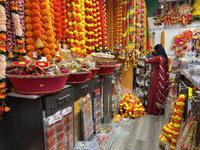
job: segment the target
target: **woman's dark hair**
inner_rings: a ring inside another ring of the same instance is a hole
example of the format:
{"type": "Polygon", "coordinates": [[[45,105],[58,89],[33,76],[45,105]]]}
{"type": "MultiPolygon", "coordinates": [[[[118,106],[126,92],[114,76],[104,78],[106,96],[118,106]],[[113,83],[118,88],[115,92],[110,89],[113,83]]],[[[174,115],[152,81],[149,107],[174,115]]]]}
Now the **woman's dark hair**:
{"type": "Polygon", "coordinates": [[[162,45],[163,44],[157,44],[154,48],[155,51],[157,55],[160,55],[164,57],[165,59],[165,63],[168,64],[168,58],[164,49],[162,45]]]}

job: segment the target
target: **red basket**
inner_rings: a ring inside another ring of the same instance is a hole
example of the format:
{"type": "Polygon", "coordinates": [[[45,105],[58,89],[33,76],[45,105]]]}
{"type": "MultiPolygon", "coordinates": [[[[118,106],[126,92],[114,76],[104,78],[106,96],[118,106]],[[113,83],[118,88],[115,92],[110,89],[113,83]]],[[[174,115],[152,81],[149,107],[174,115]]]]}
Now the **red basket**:
{"type": "Polygon", "coordinates": [[[116,67],[116,65],[100,65],[98,66],[100,69],[97,74],[103,76],[105,76],[112,75],[116,67]]]}
{"type": "Polygon", "coordinates": [[[23,75],[7,74],[7,76],[13,85],[17,93],[27,95],[41,95],[55,93],[61,91],[63,88],[67,79],[68,78],[70,73],[69,72],[64,74],[46,75],[23,75]]]}
{"type": "Polygon", "coordinates": [[[88,78],[91,79],[95,77],[100,68],[93,68],[95,69],[91,69],[91,72],[88,78]]]}
{"type": "Polygon", "coordinates": [[[75,84],[81,84],[85,82],[88,78],[91,72],[92,71],[83,71],[85,72],[80,72],[72,73],[70,74],[68,80],[67,78],[66,84],[74,85],[75,84]]]}

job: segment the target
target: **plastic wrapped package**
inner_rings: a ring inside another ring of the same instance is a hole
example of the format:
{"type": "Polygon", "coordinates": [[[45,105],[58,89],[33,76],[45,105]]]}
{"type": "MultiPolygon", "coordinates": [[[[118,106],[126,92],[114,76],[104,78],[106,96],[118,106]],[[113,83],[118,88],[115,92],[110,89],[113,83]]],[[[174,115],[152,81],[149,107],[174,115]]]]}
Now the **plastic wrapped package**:
{"type": "Polygon", "coordinates": [[[190,58],[181,58],[179,59],[180,69],[188,69],[189,59],[190,58]]]}
{"type": "Polygon", "coordinates": [[[195,74],[196,76],[200,76],[200,65],[196,65],[195,70],[194,68],[195,74]]]}
{"type": "Polygon", "coordinates": [[[55,146],[56,142],[55,136],[50,139],[46,140],[46,146],[47,150],[50,150],[55,146]]]}
{"type": "Polygon", "coordinates": [[[113,133],[115,130],[113,126],[113,124],[105,124],[107,123],[101,125],[101,129],[99,133],[102,134],[111,134],[109,135],[113,134],[113,133]]]}
{"type": "Polygon", "coordinates": [[[56,133],[59,133],[63,131],[64,125],[63,123],[59,123],[55,125],[56,133]]]}
{"type": "Polygon", "coordinates": [[[200,76],[193,76],[191,77],[193,85],[199,89],[200,89],[200,76]]]}
{"type": "Polygon", "coordinates": [[[116,134],[118,136],[125,136],[129,135],[132,129],[131,122],[130,123],[131,120],[126,118],[122,118],[120,122],[118,123],[117,123],[116,127],[117,125],[116,134]]]}
{"type": "Polygon", "coordinates": [[[74,148],[74,150],[98,150],[98,142],[88,141],[80,141],[76,142],[76,144],[74,148]]]}
{"type": "Polygon", "coordinates": [[[98,134],[94,134],[91,139],[91,141],[95,141],[98,142],[99,146],[98,145],[99,150],[106,150],[110,149],[111,146],[114,139],[111,139],[109,135],[98,134]],[[109,141],[110,140],[112,141],[109,141]]]}
{"type": "Polygon", "coordinates": [[[91,98],[90,94],[87,94],[83,99],[81,102],[81,110],[82,114],[81,112],[82,117],[81,118],[82,122],[81,126],[82,124],[82,137],[84,138],[81,138],[85,141],[89,140],[89,139],[93,133],[93,124],[92,109],[92,105],[91,98]]]}
{"type": "Polygon", "coordinates": [[[61,132],[57,134],[56,137],[56,141],[59,142],[63,141],[64,139],[64,132],[61,132]]]}
{"type": "Polygon", "coordinates": [[[70,139],[69,140],[69,148],[71,148],[71,146],[73,150],[73,138],[72,138],[70,139]]]}
{"type": "Polygon", "coordinates": [[[194,58],[190,58],[189,61],[188,68],[189,70],[195,67],[196,65],[196,59],[194,58]]]}
{"type": "Polygon", "coordinates": [[[60,143],[59,141],[56,145],[56,149],[59,150],[64,150],[64,142],[62,140],[60,143]]]}
{"type": "MultiPolygon", "coordinates": [[[[63,139],[63,136],[61,135],[62,134],[58,135],[59,132],[56,131],[57,129],[56,127],[60,125],[61,123],[62,125],[62,116],[61,111],[59,111],[53,115],[48,117],[44,119],[45,125],[45,138],[46,148],[47,150],[51,150],[55,145],[56,147],[56,143],[62,139],[63,139]]],[[[63,129],[61,132],[60,130],[60,133],[62,133],[63,129]]]]}
{"type": "Polygon", "coordinates": [[[69,123],[73,122],[73,115],[72,114],[68,116],[68,121],[69,123]]]}
{"type": "Polygon", "coordinates": [[[64,141],[63,139],[64,145],[64,150],[69,149],[71,146],[73,150],[73,137],[74,139],[73,134],[73,111],[71,106],[69,107],[68,107],[62,110],[64,111],[62,111],[63,117],[63,123],[64,127],[63,132],[65,136],[64,137],[64,141]],[[71,140],[72,142],[70,146],[70,144],[71,140]]]}

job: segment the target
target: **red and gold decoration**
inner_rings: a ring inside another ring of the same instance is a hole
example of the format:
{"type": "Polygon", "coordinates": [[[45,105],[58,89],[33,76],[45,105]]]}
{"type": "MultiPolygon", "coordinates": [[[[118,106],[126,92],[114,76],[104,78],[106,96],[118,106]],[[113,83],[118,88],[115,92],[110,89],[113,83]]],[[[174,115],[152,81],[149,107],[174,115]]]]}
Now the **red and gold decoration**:
{"type": "MultiPolygon", "coordinates": [[[[189,0],[187,4],[186,0],[185,3],[181,5],[177,3],[172,9],[172,3],[169,3],[169,6],[167,2],[166,1],[163,5],[163,7],[162,9],[160,4],[159,7],[159,8],[154,11],[154,18],[156,21],[155,20],[154,25],[161,25],[163,21],[165,25],[169,26],[171,24],[176,24],[177,22],[181,22],[183,26],[190,24],[193,18],[191,13],[193,9],[191,5],[191,0],[189,0]]],[[[196,12],[194,15],[195,16],[196,12]]]]}

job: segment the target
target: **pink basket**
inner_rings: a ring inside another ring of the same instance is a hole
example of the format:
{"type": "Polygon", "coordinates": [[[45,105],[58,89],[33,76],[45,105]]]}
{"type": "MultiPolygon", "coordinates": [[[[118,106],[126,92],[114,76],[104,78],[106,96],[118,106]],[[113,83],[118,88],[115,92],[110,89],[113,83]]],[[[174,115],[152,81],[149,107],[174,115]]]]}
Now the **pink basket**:
{"type": "Polygon", "coordinates": [[[63,74],[47,75],[23,75],[7,74],[7,76],[12,83],[17,93],[27,95],[41,95],[54,93],[58,92],[62,90],[68,77],[69,77],[69,70],[68,73],[63,74]]]}
{"type": "Polygon", "coordinates": [[[86,81],[88,78],[91,72],[92,71],[83,71],[85,72],[80,72],[72,73],[70,74],[68,80],[67,78],[66,84],[74,85],[75,84],[81,84],[85,82],[86,82],[86,81]]]}
{"type": "Polygon", "coordinates": [[[100,69],[97,74],[103,76],[105,76],[112,75],[116,67],[116,65],[100,65],[98,66],[100,69]]]}
{"type": "Polygon", "coordinates": [[[88,78],[91,79],[95,77],[100,68],[94,68],[96,69],[91,69],[91,72],[88,78]]]}

